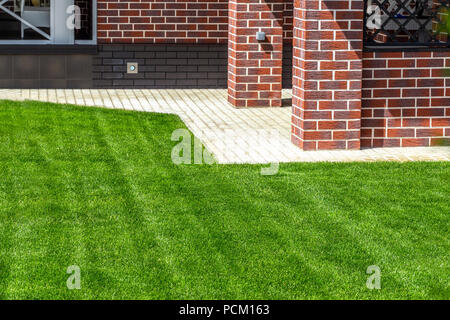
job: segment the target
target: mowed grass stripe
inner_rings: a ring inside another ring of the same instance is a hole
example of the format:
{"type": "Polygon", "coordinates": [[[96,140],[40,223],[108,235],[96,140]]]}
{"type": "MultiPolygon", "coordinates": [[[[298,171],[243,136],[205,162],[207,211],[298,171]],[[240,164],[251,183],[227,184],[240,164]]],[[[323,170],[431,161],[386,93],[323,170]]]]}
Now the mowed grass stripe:
{"type": "Polygon", "coordinates": [[[176,143],[170,140],[171,132],[184,126],[177,116],[38,103],[1,101],[0,106],[0,231],[0,297],[6,299],[22,298],[31,299],[281,299],[408,299],[449,299],[449,238],[449,165],[445,162],[423,163],[342,163],[282,164],[277,176],[262,176],[258,165],[175,165],[170,161],[171,150],[176,143]],[[65,285],[67,265],[80,265],[82,273],[82,290],[68,290],[65,285]],[[378,265],[382,271],[382,289],[371,291],[365,287],[368,265],[378,265]]]}

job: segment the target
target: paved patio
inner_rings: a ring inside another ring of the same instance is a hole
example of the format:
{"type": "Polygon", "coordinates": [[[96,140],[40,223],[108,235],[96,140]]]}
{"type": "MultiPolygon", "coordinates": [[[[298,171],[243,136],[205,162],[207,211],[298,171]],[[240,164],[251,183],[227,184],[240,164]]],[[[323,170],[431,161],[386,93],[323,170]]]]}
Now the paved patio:
{"type": "MultiPolygon", "coordinates": [[[[165,90],[59,90],[47,89],[25,90],[21,89],[13,90],[0,90],[1,99],[20,100],[30,100],[87,106],[92,106],[149,112],[176,114],[181,118],[189,129],[202,141],[206,148],[212,152],[219,163],[254,163],[338,161],[342,162],[357,161],[417,161],[450,160],[450,147],[383,148],[349,151],[314,151],[304,152],[290,143],[290,123],[291,107],[274,108],[236,109],[227,104],[227,91],[223,89],[165,90]]],[[[291,96],[291,90],[284,90],[283,97],[288,100],[291,96]]]]}

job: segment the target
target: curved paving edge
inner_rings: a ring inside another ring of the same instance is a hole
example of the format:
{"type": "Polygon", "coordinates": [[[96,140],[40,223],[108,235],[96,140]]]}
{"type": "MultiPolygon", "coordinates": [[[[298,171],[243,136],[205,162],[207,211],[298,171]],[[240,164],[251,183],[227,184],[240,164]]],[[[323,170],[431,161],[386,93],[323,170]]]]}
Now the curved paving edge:
{"type": "MultiPolygon", "coordinates": [[[[154,89],[149,90],[141,89],[130,90],[112,89],[97,90],[93,89],[78,90],[42,89],[1,89],[0,98],[18,101],[29,100],[86,106],[91,106],[147,112],[178,114],[188,128],[193,132],[214,155],[218,163],[226,164],[239,163],[259,164],[274,163],[303,162],[400,161],[450,161],[450,147],[379,148],[349,151],[344,150],[322,151],[301,151],[290,142],[291,107],[275,108],[235,109],[227,103],[227,89],[158,90],[154,89]]],[[[290,90],[283,90],[284,98],[291,98],[290,90]]]]}

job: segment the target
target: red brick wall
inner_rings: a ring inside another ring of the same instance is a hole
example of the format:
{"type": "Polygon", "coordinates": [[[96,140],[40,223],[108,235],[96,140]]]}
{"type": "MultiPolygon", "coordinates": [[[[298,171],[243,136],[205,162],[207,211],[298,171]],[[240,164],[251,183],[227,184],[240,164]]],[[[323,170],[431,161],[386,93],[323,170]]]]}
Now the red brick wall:
{"type": "Polygon", "coordinates": [[[229,0],[229,59],[228,82],[228,99],[231,104],[237,107],[281,107],[283,41],[284,0],[229,0]],[[266,32],[266,41],[257,41],[256,35],[258,31],[266,32]]]}
{"type": "Polygon", "coordinates": [[[293,36],[293,14],[294,0],[284,0],[284,8],[283,29],[283,39],[285,43],[289,43],[292,44],[293,36]]]}
{"type": "Polygon", "coordinates": [[[98,0],[98,43],[223,43],[227,43],[228,33],[228,0],[98,0]]]}
{"type": "Polygon", "coordinates": [[[75,30],[75,38],[77,39],[81,39],[85,38],[88,39],[92,39],[92,2],[89,0],[75,0],[75,5],[79,7],[80,9],[81,17],[80,15],[81,24],[81,28],[75,30]]]}
{"type": "Polygon", "coordinates": [[[391,147],[428,146],[442,143],[443,137],[450,141],[450,77],[445,75],[443,70],[450,67],[450,52],[365,52],[364,56],[362,121],[361,126],[361,147],[391,147]]]}
{"type": "Polygon", "coordinates": [[[362,70],[363,0],[351,0],[333,1],[325,0],[313,1],[295,0],[294,19],[294,53],[292,142],[305,150],[332,149],[358,149],[360,145],[361,86],[362,78],[362,70]]]}
{"type": "MultiPolygon", "coordinates": [[[[98,0],[98,37],[100,43],[217,43],[226,44],[228,36],[228,0],[98,0]]],[[[284,3],[284,39],[286,43],[292,43],[293,15],[293,0],[281,0],[280,3],[284,3]]]]}

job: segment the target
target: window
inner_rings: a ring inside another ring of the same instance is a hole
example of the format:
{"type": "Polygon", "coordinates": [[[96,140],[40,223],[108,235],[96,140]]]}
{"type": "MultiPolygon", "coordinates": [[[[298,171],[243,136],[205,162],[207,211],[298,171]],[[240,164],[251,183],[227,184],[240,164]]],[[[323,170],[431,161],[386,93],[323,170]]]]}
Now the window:
{"type": "Polygon", "coordinates": [[[365,0],[365,30],[364,34],[365,46],[400,46],[404,47],[411,46],[446,47],[450,46],[450,38],[447,33],[445,25],[449,19],[450,7],[450,0],[365,0]]]}
{"type": "Polygon", "coordinates": [[[96,44],[96,0],[0,0],[0,44],[59,44],[63,45],[78,44],[96,44]]]}

